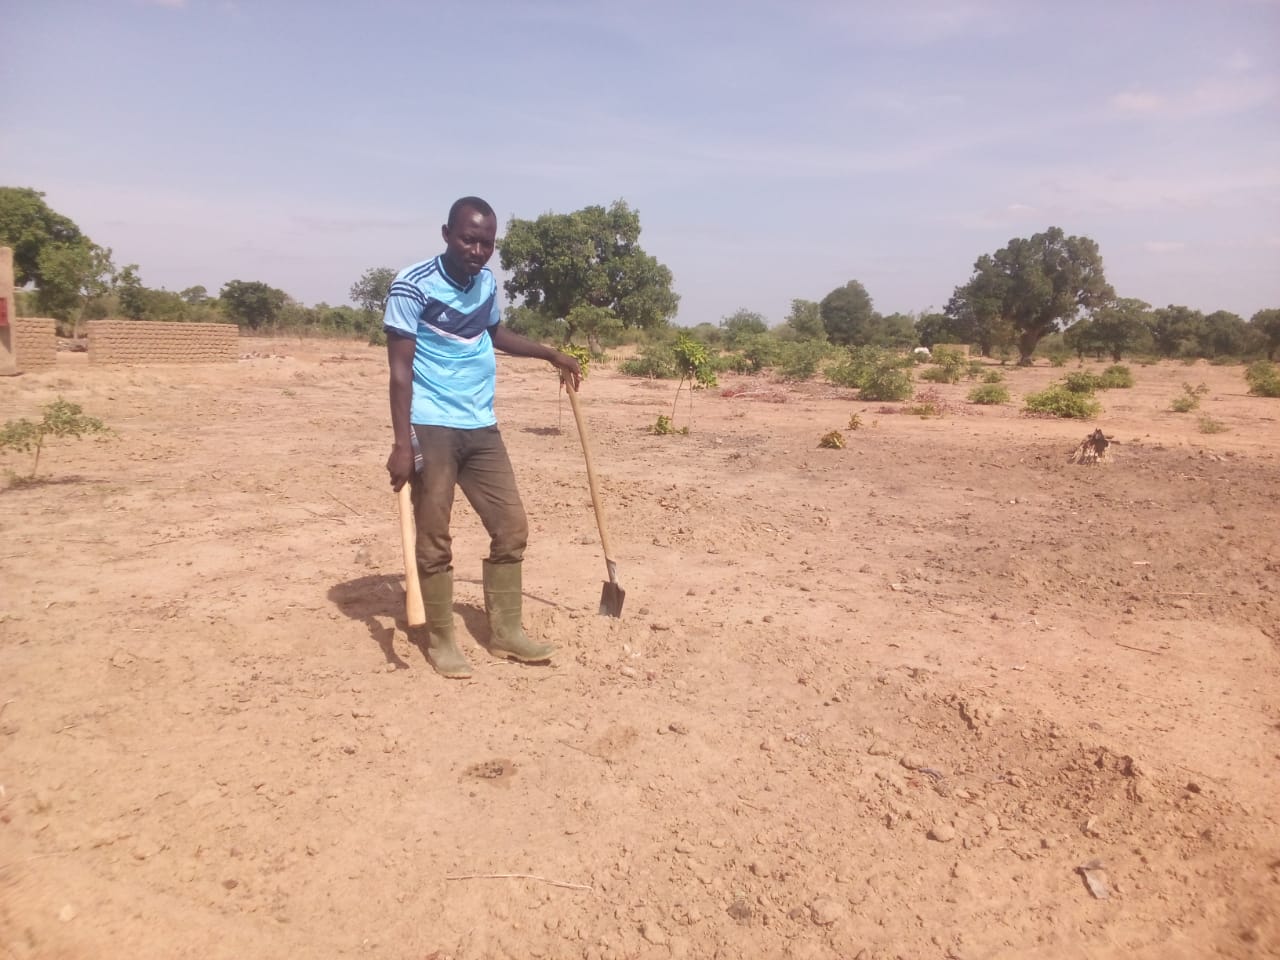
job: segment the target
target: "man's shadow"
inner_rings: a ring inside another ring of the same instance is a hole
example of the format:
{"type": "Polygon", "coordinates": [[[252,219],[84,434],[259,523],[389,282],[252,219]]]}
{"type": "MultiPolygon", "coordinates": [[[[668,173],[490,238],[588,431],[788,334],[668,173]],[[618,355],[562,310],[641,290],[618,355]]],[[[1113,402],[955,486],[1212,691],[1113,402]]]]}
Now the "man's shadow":
{"type": "MultiPolygon", "coordinates": [[[[424,627],[409,627],[405,613],[404,576],[397,574],[374,574],[333,585],[326,595],[345,616],[362,622],[386,659],[398,669],[409,669],[409,665],[396,653],[393,642],[397,628],[403,631],[426,661],[426,631],[424,627]],[[391,619],[393,626],[382,626],[384,619],[391,619]]],[[[461,618],[466,632],[483,648],[488,649],[491,635],[487,614],[480,604],[454,602],[453,613],[461,618]]],[[[525,593],[525,597],[558,608],[557,603],[525,593]]],[[[459,582],[481,582],[459,578],[459,582]]]]}

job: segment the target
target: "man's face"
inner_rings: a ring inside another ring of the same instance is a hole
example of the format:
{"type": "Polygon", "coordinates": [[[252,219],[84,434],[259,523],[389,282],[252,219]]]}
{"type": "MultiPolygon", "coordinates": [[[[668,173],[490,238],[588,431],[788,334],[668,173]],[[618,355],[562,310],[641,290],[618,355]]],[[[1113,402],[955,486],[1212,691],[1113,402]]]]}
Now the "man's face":
{"type": "Polygon", "coordinates": [[[442,236],[446,244],[446,264],[451,274],[458,278],[471,278],[478,274],[492,256],[495,248],[497,223],[494,215],[485,215],[469,207],[464,207],[458,213],[453,223],[442,226],[442,236]]]}

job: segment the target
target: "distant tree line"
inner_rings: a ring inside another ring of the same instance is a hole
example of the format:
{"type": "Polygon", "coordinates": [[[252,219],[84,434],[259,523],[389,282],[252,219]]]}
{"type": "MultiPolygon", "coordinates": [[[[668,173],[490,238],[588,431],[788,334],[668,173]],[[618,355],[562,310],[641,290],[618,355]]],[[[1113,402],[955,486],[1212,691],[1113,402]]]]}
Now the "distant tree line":
{"type": "MultiPolygon", "coordinates": [[[[1098,244],[1053,227],[1029,238],[1015,238],[995,253],[979,255],[968,280],[957,287],[942,312],[880,314],[863,284],[853,279],[817,300],[793,299],[788,315],[775,327],[762,314],[743,308],[713,324],[704,321],[690,330],[701,341],[762,356],[782,345],[795,357],[815,356],[824,346],[901,349],[945,343],[968,343],[983,353],[1026,362],[1048,343],[1052,349],[1117,360],[1134,355],[1219,358],[1275,357],[1280,348],[1280,309],[1262,309],[1248,321],[1224,310],[1206,314],[1184,306],[1153,307],[1138,299],[1119,297],[1106,279],[1098,244]]],[[[177,292],[145,286],[137,263],[116,268],[111,249],[95,244],[69,219],[48,207],[40,191],[0,186],[0,244],[13,247],[21,313],[55,317],[71,330],[82,320],[109,317],[188,322],[233,322],[247,331],[305,333],[380,339],[385,302],[395,269],[370,267],[351,285],[349,305],[305,305],[261,280],[230,280],[215,295],[200,285],[177,292]]],[[[547,341],[583,340],[595,352],[624,338],[645,334],[664,340],[679,303],[670,270],[639,247],[640,213],[619,200],[608,206],[589,206],[569,214],[547,213],[531,220],[510,218],[499,246],[499,262],[508,275],[506,322],[518,332],[547,341]]]]}

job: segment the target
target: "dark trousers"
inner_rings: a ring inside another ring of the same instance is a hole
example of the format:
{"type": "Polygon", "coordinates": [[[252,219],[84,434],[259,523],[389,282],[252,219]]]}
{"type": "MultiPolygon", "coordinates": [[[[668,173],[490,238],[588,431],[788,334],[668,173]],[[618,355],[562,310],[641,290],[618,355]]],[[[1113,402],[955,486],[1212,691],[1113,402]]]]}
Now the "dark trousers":
{"type": "Polygon", "coordinates": [[[417,563],[421,577],[450,570],[452,561],[450,525],[455,486],[460,487],[491,538],[489,561],[493,563],[516,563],[522,560],[528,537],[527,521],[507,452],[497,426],[470,430],[433,426],[413,425],[423,457],[424,469],[413,477],[412,488],[417,536],[417,563]]]}

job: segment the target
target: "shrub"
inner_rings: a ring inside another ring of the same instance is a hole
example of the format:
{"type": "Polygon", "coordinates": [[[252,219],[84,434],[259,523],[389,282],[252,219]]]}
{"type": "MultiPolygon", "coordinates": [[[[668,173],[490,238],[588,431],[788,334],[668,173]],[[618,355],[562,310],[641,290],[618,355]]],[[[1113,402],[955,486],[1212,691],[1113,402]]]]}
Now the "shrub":
{"type": "Polygon", "coordinates": [[[779,344],[775,365],[776,371],[783,380],[797,382],[809,380],[816,374],[819,364],[827,351],[822,344],[815,341],[799,341],[779,344]]]}
{"type": "Polygon", "coordinates": [[[1202,383],[1196,387],[1184,382],[1183,387],[1183,393],[1173,399],[1170,408],[1173,412],[1186,413],[1198,408],[1200,403],[1200,397],[1208,393],[1208,387],[1202,383]]]}
{"type": "Polygon", "coordinates": [[[938,346],[931,352],[930,361],[936,368],[940,368],[945,371],[949,380],[934,382],[958,382],[968,364],[966,357],[960,350],[944,346],[938,346]]]}
{"type": "Polygon", "coordinates": [[[1099,388],[1100,382],[1098,377],[1086,371],[1073,371],[1065,376],[1061,384],[1069,392],[1086,395],[1091,395],[1099,388]]]}
{"type": "Polygon", "coordinates": [[[997,370],[989,371],[983,375],[982,382],[986,384],[995,384],[1003,382],[1005,378],[1003,373],[997,370]]]}
{"type": "Polygon", "coordinates": [[[688,426],[678,429],[674,427],[671,417],[664,415],[658,415],[657,419],[654,425],[650,427],[650,433],[657,435],[670,435],[677,434],[686,435],[690,432],[688,426]]]}
{"type": "Polygon", "coordinates": [[[946,407],[940,393],[935,389],[929,389],[916,395],[911,406],[906,409],[907,413],[924,418],[944,416],[946,407]]]}
{"type": "Polygon", "coordinates": [[[938,366],[930,366],[920,372],[919,376],[921,380],[934,383],[957,383],[961,378],[961,370],[938,366]]]}
{"type": "Polygon", "coordinates": [[[847,429],[855,431],[861,428],[863,424],[860,415],[855,413],[850,416],[847,426],[847,429]]]}
{"type": "Polygon", "coordinates": [[[638,356],[620,362],[618,370],[625,375],[658,379],[671,379],[679,376],[679,369],[672,344],[668,343],[645,344],[638,356]]]}
{"type": "Polygon", "coordinates": [[[1064,418],[1081,419],[1093,419],[1101,410],[1101,404],[1089,394],[1074,392],[1068,389],[1062,384],[1054,384],[1042,391],[1026,395],[1024,402],[1024,412],[1064,418]]]}
{"type": "Polygon", "coordinates": [[[837,430],[832,430],[820,438],[818,445],[820,448],[837,449],[844,449],[846,445],[846,441],[843,435],[837,430]]]}
{"type": "Polygon", "coordinates": [[[912,385],[911,377],[905,368],[913,363],[910,357],[901,357],[882,349],[873,347],[856,347],[849,350],[844,359],[826,370],[826,376],[835,385],[860,389],[860,400],[895,401],[907,399],[911,395],[912,385]]]}
{"type": "Polygon", "coordinates": [[[758,334],[747,338],[742,342],[739,352],[748,364],[748,372],[755,373],[772,366],[776,361],[779,343],[774,337],[767,334],[758,334]]]}
{"type": "Polygon", "coordinates": [[[912,381],[910,375],[905,370],[897,368],[882,369],[878,368],[868,374],[860,388],[859,399],[870,401],[901,401],[910,397],[912,390],[912,381]]]}
{"type": "Polygon", "coordinates": [[[995,405],[1007,403],[1010,399],[1009,391],[1006,386],[998,383],[985,383],[972,389],[967,396],[970,403],[988,405],[995,405]]]}
{"type": "Polygon", "coordinates": [[[1216,434],[1226,432],[1229,428],[1219,421],[1214,420],[1210,417],[1206,415],[1202,415],[1199,419],[1198,430],[1204,434],[1216,434]]]}
{"type": "Polygon", "coordinates": [[[1245,372],[1245,379],[1249,386],[1249,394],[1264,397],[1280,397],[1280,369],[1270,362],[1265,360],[1259,360],[1249,366],[1245,372]]]}
{"type": "Polygon", "coordinates": [[[1105,369],[1099,379],[1099,389],[1131,388],[1134,386],[1134,379],[1130,368],[1124,365],[1116,364],[1105,369]]]}
{"type": "Polygon", "coordinates": [[[966,379],[977,379],[983,375],[983,365],[981,361],[975,359],[968,362],[965,373],[966,379]]]}

